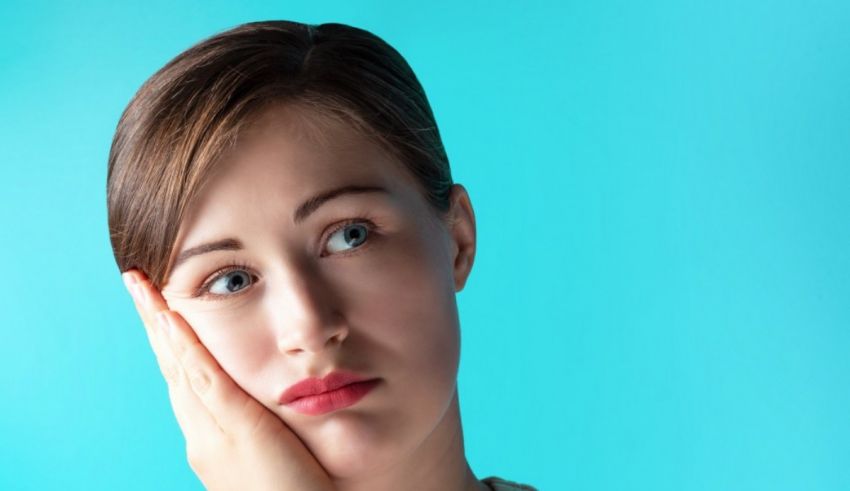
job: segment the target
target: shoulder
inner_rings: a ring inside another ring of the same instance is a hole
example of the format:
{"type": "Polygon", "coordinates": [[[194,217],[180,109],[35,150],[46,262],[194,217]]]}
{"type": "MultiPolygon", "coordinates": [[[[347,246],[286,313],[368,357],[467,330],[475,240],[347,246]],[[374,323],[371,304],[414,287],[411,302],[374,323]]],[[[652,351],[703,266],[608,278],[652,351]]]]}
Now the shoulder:
{"type": "Polygon", "coordinates": [[[537,491],[537,489],[529,485],[505,480],[495,476],[491,476],[481,480],[481,482],[485,483],[488,487],[494,491],[537,491]]]}

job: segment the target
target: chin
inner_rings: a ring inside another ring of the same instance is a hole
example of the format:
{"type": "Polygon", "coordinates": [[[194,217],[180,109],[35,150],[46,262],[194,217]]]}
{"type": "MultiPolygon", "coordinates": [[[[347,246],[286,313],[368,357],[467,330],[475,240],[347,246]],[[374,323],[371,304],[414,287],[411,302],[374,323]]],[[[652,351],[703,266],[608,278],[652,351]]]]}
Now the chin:
{"type": "Polygon", "coordinates": [[[296,430],[298,435],[329,475],[335,479],[347,479],[370,474],[392,465],[397,460],[403,457],[405,450],[403,443],[406,432],[397,425],[392,425],[386,417],[382,418],[376,415],[353,411],[341,411],[296,430]]]}

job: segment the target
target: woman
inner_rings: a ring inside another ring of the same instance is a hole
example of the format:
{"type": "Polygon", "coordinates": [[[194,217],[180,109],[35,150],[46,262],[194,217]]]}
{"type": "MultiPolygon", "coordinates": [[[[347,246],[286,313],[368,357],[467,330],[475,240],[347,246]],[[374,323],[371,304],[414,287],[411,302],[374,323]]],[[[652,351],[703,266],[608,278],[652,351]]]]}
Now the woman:
{"type": "Polygon", "coordinates": [[[115,258],[133,297],[168,385],[173,409],[185,437],[189,464],[208,489],[281,490],[499,490],[532,488],[493,477],[478,481],[465,458],[456,382],[461,343],[455,293],[462,289],[473,264],[476,237],[474,213],[465,188],[452,182],[447,158],[425,93],[401,54],[371,33],[341,24],[310,25],[277,21],[249,23],[209,38],[177,56],[146,81],[125,110],[118,125],[109,158],[108,189],[109,225],[115,258]]]}

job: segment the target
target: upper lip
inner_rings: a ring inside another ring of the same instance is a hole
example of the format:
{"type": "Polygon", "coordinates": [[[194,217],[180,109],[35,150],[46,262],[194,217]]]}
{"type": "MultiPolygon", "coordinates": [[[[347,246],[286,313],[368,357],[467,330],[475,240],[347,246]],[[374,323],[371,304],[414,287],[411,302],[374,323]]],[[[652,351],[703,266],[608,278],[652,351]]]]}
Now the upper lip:
{"type": "Polygon", "coordinates": [[[323,378],[312,377],[299,381],[288,388],[279,396],[279,404],[284,405],[302,397],[310,396],[332,391],[350,384],[369,380],[368,378],[350,372],[342,371],[332,371],[323,378]]]}

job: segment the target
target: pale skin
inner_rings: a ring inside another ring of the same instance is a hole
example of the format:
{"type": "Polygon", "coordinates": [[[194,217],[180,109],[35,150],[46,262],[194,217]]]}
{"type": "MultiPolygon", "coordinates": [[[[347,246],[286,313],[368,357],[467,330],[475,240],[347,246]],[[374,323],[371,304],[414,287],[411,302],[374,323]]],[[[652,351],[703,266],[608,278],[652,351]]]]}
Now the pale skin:
{"type": "Polygon", "coordinates": [[[419,190],[411,174],[379,147],[338,121],[314,118],[305,110],[275,106],[255,122],[201,194],[180,229],[174,254],[226,238],[237,239],[242,247],[197,254],[174,267],[161,292],[152,287],[143,274],[135,270],[124,275],[166,380],[174,413],[185,437],[190,466],[209,490],[414,490],[483,491],[487,489],[473,474],[465,457],[456,382],[460,340],[455,294],[465,286],[475,255],[475,221],[469,197],[463,186],[453,185],[449,217],[439,217],[419,190]],[[281,390],[309,376],[321,377],[335,368],[380,378],[381,384],[355,405],[320,415],[304,415],[276,402],[281,390]],[[292,216],[305,200],[329,189],[352,185],[381,189],[343,194],[323,202],[300,221],[292,216]],[[169,328],[158,328],[160,315],[169,328]]]}

